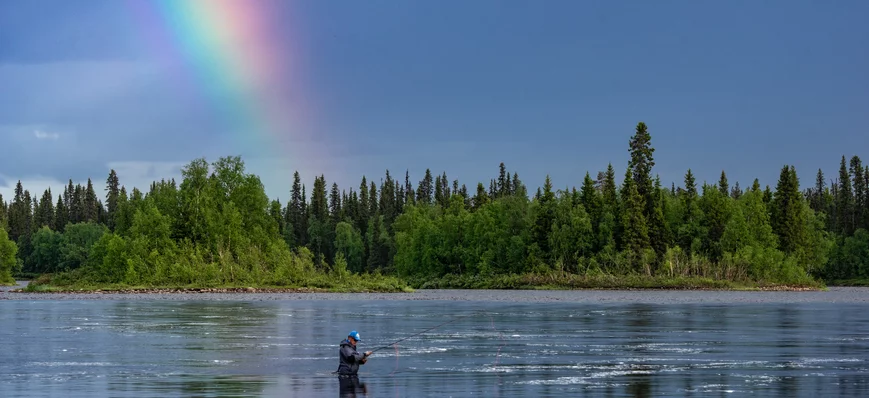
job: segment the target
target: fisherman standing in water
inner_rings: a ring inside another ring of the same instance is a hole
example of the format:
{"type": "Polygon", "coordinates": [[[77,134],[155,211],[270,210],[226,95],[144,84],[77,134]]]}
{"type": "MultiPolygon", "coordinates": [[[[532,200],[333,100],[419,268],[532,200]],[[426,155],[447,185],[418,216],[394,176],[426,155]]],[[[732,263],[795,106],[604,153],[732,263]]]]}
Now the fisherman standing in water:
{"type": "Polygon", "coordinates": [[[354,330],[349,333],[347,338],[340,343],[339,360],[339,366],[335,373],[339,373],[339,395],[342,397],[355,397],[356,393],[360,392],[367,395],[367,389],[365,385],[359,382],[357,374],[359,366],[366,363],[368,358],[372,353],[372,351],[368,351],[363,354],[356,351],[356,343],[362,340],[358,332],[354,330]]]}
{"type": "Polygon", "coordinates": [[[356,343],[362,339],[357,331],[353,330],[349,334],[347,338],[340,343],[339,360],[339,366],[336,372],[341,375],[356,375],[358,371],[359,366],[366,363],[368,358],[372,353],[372,351],[368,351],[363,354],[356,352],[356,343]]]}

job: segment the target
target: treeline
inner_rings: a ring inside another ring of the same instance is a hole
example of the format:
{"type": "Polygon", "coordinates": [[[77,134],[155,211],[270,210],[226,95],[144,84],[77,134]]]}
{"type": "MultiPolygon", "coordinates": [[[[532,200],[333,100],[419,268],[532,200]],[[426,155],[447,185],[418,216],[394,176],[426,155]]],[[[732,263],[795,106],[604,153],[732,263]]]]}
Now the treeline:
{"type": "Polygon", "coordinates": [[[296,172],[287,204],[268,199],[258,177],[246,173],[240,157],[222,158],[210,165],[200,158],[185,166],[180,186],[174,180],[154,182],[146,194],[134,188],[129,195],[113,170],[107,177],[104,200],[98,198],[90,180],[85,188],[69,184],[55,202],[49,190],[37,201],[18,184],[15,197],[8,206],[0,197],[0,217],[11,242],[0,234],[0,264],[8,275],[12,270],[26,274],[58,273],[71,280],[131,284],[218,284],[251,283],[278,285],[326,284],[351,272],[364,275],[392,275],[416,285],[457,278],[497,278],[507,275],[534,274],[640,276],[666,278],[699,277],[720,280],[797,284],[815,280],[869,279],[869,170],[856,155],[847,162],[843,156],[838,178],[828,183],[820,169],[814,187],[802,191],[794,166],[783,166],[774,190],[756,181],[744,191],[738,182],[731,186],[723,170],[717,185],[698,184],[689,168],[680,186],[663,187],[654,172],[654,150],[646,124],[639,123],[628,144],[630,160],[621,185],[611,164],[593,177],[587,172],[581,186],[556,190],[548,177],[532,196],[516,172],[510,173],[502,162],[497,177],[470,190],[462,183],[428,171],[414,186],[407,171],[402,182],[387,172],[378,184],[363,176],[360,185],[346,190],[318,175],[309,195],[296,172]]]}

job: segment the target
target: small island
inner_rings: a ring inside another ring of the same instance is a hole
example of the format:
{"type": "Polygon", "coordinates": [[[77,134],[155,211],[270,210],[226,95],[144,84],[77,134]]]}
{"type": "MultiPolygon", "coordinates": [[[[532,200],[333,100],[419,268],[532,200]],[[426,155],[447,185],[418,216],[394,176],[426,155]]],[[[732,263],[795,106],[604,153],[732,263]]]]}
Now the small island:
{"type": "Polygon", "coordinates": [[[104,202],[90,180],[85,187],[71,183],[56,197],[47,189],[38,200],[18,182],[12,202],[0,201],[0,284],[14,284],[14,277],[32,279],[24,290],[31,292],[259,292],[403,292],[431,288],[506,289],[733,289],[790,290],[823,289],[827,284],[866,285],[869,272],[869,170],[856,155],[848,163],[843,155],[836,184],[828,185],[820,169],[814,187],[801,189],[794,166],[784,165],[774,190],[755,179],[749,187],[731,186],[723,170],[717,185],[698,184],[689,168],[680,186],[664,187],[653,171],[654,151],[646,124],[639,122],[628,143],[629,162],[619,185],[612,164],[594,175],[588,172],[579,187],[556,189],[548,178],[531,193],[515,171],[511,174],[502,162],[496,178],[470,186],[427,169],[422,180],[413,185],[407,171],[402,181],[387,170],[379,185],[363,176],[358,189],[328,185],[324,175],[317,176],[309,196],[296,171],[288,204],[269,199],[258,176],[247,173],[241,157],[224,157],[210,164],[200,157],[183,167],[180,185],[174,179],[154,181],[146,193],[134,187],[129,193],[113,169],[107,176],[104,202]]]}

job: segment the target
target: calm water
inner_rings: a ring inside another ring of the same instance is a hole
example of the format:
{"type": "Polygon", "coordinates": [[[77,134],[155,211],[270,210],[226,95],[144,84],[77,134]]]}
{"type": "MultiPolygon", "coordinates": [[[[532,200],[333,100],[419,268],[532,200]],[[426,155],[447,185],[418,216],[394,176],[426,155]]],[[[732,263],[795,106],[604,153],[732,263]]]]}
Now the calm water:
{"type": "MultiPolygon", "coordinates": [[[[381,397],[434,396],[542,396],[869,396],[869,303],[861,300],[838,300],[835,291],[813,300],[779,300],[783,297],[820,297],[815,293],[768,293],[670,292],[630,293],[644,298],[641,303],[620,292],[557,292],[559,299],[509,301],[511,294],[522,298],[535,293],[502,293],[497,300],[466,301],[365,299],[365,295],[343,296],[339,299],[298,299],[281,299],[280,294],[261,301],[255,295],[223,296],[224,300],[84,299],[22,299],[7,292],[0,302],[0,396],[118,397],[123,396],[266,396],[297,397],[340,396],[339,379],[330,373],[337,368],[338,344],[352,328],[361,332],[360,352],[386,345],[362,367],[355,396],[381,397]],[[390,343],[450,320],[455,321],[391,347],[390,343]]],[[[865,298],[869,289],[856,292],[865,298]]]]}

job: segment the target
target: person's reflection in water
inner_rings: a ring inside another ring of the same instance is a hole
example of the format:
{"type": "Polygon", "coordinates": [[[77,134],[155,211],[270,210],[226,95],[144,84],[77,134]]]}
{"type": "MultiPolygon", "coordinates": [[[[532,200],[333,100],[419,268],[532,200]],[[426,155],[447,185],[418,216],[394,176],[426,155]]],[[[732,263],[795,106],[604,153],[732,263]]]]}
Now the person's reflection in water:
{"type": "Polygon", "coordinates": [[[357,375],[338,375],[339,383],[339,397],[344,398],[357,397],[359,393],[363,394],[360,396],[367,396],[367,388],[365,384],[360,382],[357,375]]]}

